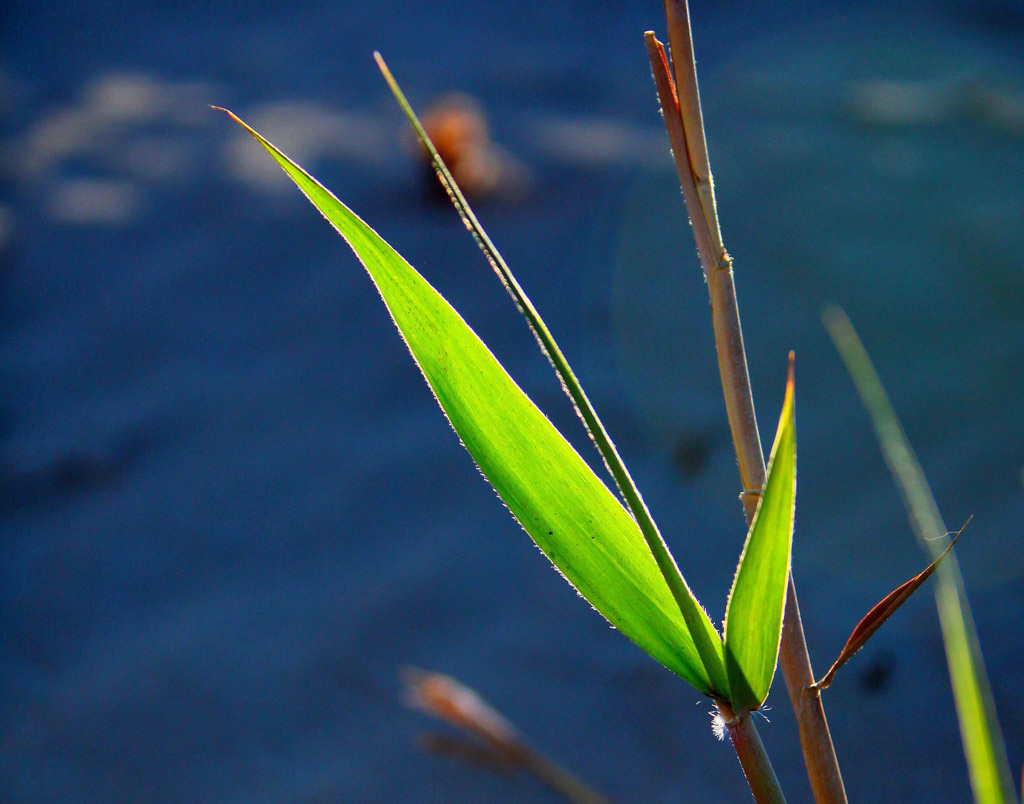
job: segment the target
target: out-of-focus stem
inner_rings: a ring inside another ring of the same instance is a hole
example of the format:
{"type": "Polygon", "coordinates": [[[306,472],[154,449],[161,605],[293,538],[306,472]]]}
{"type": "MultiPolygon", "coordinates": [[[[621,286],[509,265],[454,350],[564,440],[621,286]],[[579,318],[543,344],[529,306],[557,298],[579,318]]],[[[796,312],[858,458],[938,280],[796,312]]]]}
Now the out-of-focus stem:
{"type": "Polygon", "coordinates": [[[473,690],[450,676],[409,668],[403,673],[407,703],[431,716],[449,723],[476,741],[460,751],[450,749],[459,747],[442,743],[433,743],[447,748],[446,752],[467,759],[479,753],[495,763],[495,767],[525,771],[550,788],[571,804],[612,804],[609,800],[562,767],[526,743],[512,724],[473,690]]]}
{"type": "MultiPolygon", "coordinates": [[[[728,417],[742,484],[741,496],[748,525],[754,516],[765,481],[765,463],[757,427],[737,303],[731,259],[723,247],[714,198],[713,183],[707,152],[693,52],[688,6],[686,0],[664,0],[675,76],[673,83],[663,45],[649,31],[645,37],[680,182],[710,294],[715,342],[728,417]]],[[[814,682],[795,587],[790,575],[780,651],[779,662],[798,723],[801,746],[816,804],[846,804],[847,798],[819,692],[811,686],[814,682]]]]}
{"type": "Polygon", "coordinates": [[[573,775],[563,768],[532,749],[527,748],[522,760],[524,769],[530,772],[536,778],[572,804],[612,804],[609,800],[583,783],[573,775]]]}

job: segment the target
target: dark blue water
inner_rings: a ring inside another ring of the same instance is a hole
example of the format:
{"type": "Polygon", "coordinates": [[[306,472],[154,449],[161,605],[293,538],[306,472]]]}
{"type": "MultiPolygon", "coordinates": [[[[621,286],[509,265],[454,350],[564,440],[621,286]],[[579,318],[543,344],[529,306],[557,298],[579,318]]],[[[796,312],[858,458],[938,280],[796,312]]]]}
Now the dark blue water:
{"type": "MultiPolygon", "coordinates": [[[[528,392],[583,451],[589,449],[544,359],[452,212],[428,200],[397,113],[369,55],[379,47],[417,106],[452,88],[476,95],[489,113],[496,140],[531,170],[529,196],[482,206],[479,213],[563,345],[629,462],[690,583],[718,619],[743,535],[735,466],[720,398],[706,298],[663,136],[640,33],[663,25],[659,3],[514,3],[253,4],[229,14],[220,4],[6,4],[0,29],[0,103],[5,121],[0,209],[0,800],[14,802],[412,802],[557,800],[526,778],[505,779],[420,753],[414,739],[435,726],[400,703],[399,669],[408,664],[455,674],[503,709],[538,745],[618,801],[745,801],[748,794],[731,752],[710,736],[706,701],[611,630],[555,574],[501,507],[443,420],[360,267],[320,217],[210,103],[231,106],[319,176],[424,273],[458,307],[528,392]]],[[[862,410],[817,317],[825,302],[844,304],[873,354],[952,527],[975,514],[959,552],[1014,768],[1024,759],[1022,514],[1024,510],[1024,260],[1024,14],[1014,1],[975,4],[726,6],[693,11],[724,240],[737,261],[738,288],[763,436],[774,431],[788,349],[797,350],[801,470],[794,569],[815,666],[826,667],[866,608],[924,565],[862,410]]],[[[842,673],[825,700],[852,801],[966,801],[970,797],[933,601],[922,593],[842,673]]],[[[780,686],[762,734],[792,801],[809,801],[791,715],[780,686]]]]}

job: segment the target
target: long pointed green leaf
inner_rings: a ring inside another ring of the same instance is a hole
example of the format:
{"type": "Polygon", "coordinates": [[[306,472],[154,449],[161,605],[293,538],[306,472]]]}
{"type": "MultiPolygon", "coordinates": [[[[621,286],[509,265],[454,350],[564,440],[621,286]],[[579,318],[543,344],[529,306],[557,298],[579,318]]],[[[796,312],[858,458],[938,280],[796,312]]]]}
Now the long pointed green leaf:
{"type": "Polygon", "coordinates": [[[472,232],[479,246],[523,315],[554,370],[600,454],[628,509],[637,523],[693,637],[707,675],[720,696],[725,697],[728,689],[720,638],[713,624],[690,590],[643,500],[642,495],[617,451],[611,438],[543,319],[490,239],[380,54],[374,53],[375,59],[396,99],[430,157],[438,177],[467,228],[472,232]]]}
{"type": "MultiPolygon", "coordinates": [[[[1013,779],[964,583],[955,555],[950,555],[936,571],[935,595],[953,694],[973,793],[976,804],[1005,804],[1016,801],[1013,779]]],[[[921,466],[866,350],[845,313],[837,308],[829,308],[824,315],[824,321],[869,414],[885,459],[900,491],[911,525],[922,547],[935,559],[948,545],[948,532],[921,466]]]]}
{"type": "Polygon", "coordinates": [[[765,489],[751,525],[738,565],[727,607],[724,632],[726,669],[728,673],[733,707],[737,710],[757,710],[766,699],[776,669],[790,565],[796,489],[796,454],[793,361],[792,353],[784,402],[768,465],[765,489]]]}
{"type": "Polygon", "coordinates": [[[483,343],[442,296],[362,220],[265,138],[232,115],[271,155],[353,249],[374,282],[416,362],[465,447],[520,524],[563,575],[601,614],[646,652],[706,694],[716,693],[684,620],[634,520],[564,438],[513,381],[483,343]]]}

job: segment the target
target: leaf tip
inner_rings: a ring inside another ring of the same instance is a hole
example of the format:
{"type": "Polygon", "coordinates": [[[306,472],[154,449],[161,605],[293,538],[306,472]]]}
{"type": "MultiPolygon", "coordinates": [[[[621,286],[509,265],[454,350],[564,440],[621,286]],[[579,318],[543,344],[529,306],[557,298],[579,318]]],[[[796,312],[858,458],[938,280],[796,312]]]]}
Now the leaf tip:
{"type": "Polygon", "coordinates": [[[211,105],[211,109],[225,113],[228,116],[236,123],[246,130],[250,134],[259,141],[265,143],[264,138],[260,135],[239,117],[234,113],[226,108],[213,105],[211,105]]]}
{"type": "Polygon", "coordinates": [[[380,71],[393,93],[397,91],[397,84],[385,60],[380,51],[375,50],[373,54],[374,59],[380,71]]]}
{"type": "Polygon", "coordinates": [[[827,302],[821,309],[820,315],[823,320],[827,322],[845,316],[845,312],[842,307],[832,302],[827,302]]]}
{"type": "Polygon", "coordinates": [[[783,417],[791,422],[794,415],[795,399],[795,352],[791,349],[788,355],[787,377],[783,405],[783,417]]]}

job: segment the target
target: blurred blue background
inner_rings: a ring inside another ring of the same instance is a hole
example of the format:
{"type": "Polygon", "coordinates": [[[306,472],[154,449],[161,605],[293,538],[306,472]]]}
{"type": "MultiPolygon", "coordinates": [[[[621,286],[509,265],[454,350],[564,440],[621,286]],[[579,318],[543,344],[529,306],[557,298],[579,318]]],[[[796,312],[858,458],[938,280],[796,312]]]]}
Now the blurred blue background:
{"type": "MultiPolygon", "coordinates": [[[[450,673],[479,690],[547,751],[619,802],[748,801],[734,755],[710,736],[706,701],[619,636],[563,583],[502,508],[444,421],[362,270],[341,241],[250,140],[206,104],[228,105],[313,171],[439,287],[589,461],[594,458],[543,357],[452,210],[431,202],[401,120],[370,56],[379,47],[417,107],[451,89],[473,94],[489,114],[494,139],[531,173],[526,194],[481,205],[478,213],[548,321],[606,420],[697,595],[720,620],[744,530],[712,342],[707,300],[663,131],[640,33],[665,28],[659,2],[247,3],[60,3],[4,3],[0,28],[0,109],[4,115],[0,212],[0,799],[9,802],[349,802],[556,801],[528,778],[502,778],[419,752],[414,739],[435,726],[401,704],[399,670],[407,664],[450,673]]],[[[975,515],[959,552],[1014,769],[1024,760],[1022,490],[1024,458],[1024,7],[1015,0],[770,5],[739,1],[693,4],[696,46],[725,243],[737,261],[738,292],[764,439],[774,430],[789,348],[797,350],[800,483],[794,569],[814,664],[824,670],[866,608],[925,565],[852,387],[818,319],[825,302],[843,304],[871,350],[952,527],[975,515]]],[[[970,796],[931,591],[914,598],[843,672],[825,699],[852,802],[967,801],[970,796]]],[[[792,719],[780,681],[762,734],[792,801],[810,800],[792,719]]]]}

